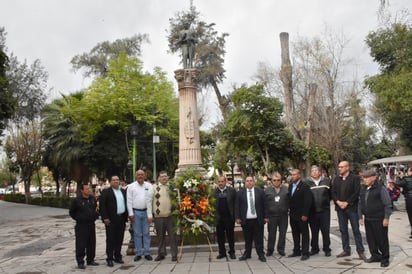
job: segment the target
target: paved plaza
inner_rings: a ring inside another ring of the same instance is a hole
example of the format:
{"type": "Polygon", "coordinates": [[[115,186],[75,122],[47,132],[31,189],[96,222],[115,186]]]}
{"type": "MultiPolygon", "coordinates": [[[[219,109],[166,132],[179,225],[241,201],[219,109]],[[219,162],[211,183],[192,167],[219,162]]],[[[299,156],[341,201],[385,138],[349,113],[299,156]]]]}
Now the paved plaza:
{"type": "MultiPolygon", "coordinates": [[[[379,263],[366,263],[357,258],[356,252],[350,257],[336,259],[335,255],[341,252],[341,243],[338,230],[336,213],[332,210],[331,238],[332,256],[326,258],[322,252],[317,255],[311,256],[309,260],[302,261],[298,258],[288,258],[277,255],[268,257],[266,263],[261,263],[253,249],[251,260],[243,261],[226,259],[216,260],[217,250],[217,245],[213,245],[213,259],[209,259],[209,246],[184,246],[181,262],[171,262],[170,254],[162,262],[147,261],[143,259],[138,262],[133,262],[133,256],[125,256],[128,243],[131,235],[126,231],[123,251],[125,264],[116,264],[111,269],[105,265],[105,233],[103,223],[96,221],[97,239],[96,261],[101,265],[97,266],[87,266],[85,270],[78,270],[74,254],[74,222],[68,215],[68,210],[11,203],[0,201],[0,273],[24,273],[29,274],[52,273],[60,274],[65,273],[151,273],[155,274],[168,273],[194,273],[198,274],[209,273],[344,273],[412,273],[412,242],[408,238],[410,227],[403,204],[398,205],[399,210],[394,212],[391,217],[389,233],[391,258],[389,268],[381,268],[379,263]]],[[[291,253],[293,244],[290,227],[287,234],[286,253],[291,253]]],[[[236,243],[236,256],[240,258],[244,247],[244,243],[236,243]]],[[[366,251],[367,247],[363,227],[361,227],[366,251]]],[[[156,248],[152,248],[152,256],[156,257],[156,248]]],[[[368,258],[370,253],[366,252],[368,258]]],[[[352,246],[352,251],[356,249],[352,246]]]]}

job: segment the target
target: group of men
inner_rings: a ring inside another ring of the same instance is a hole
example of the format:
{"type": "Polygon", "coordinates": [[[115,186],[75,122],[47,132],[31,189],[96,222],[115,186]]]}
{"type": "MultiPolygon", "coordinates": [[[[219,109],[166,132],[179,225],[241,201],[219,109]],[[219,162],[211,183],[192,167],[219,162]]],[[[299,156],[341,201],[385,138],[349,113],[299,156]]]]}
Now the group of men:
{"type": "Polygon", "coordinates": [[[139,261],[143,257],[147,260],[153,260],[150,254],[150,244],[151,240],[149,228],[153,221],[158,238],[158,255],[154,261],[164,260],[166,253],[166,232],[169,237],[171,249],[172,261],[177,261],[177,243],[175,237],[175,229],[171,217],[171,201],[168,188],[168,177],[167,172],[161,170],[157,183],[153,184],[145,181],[145,174],[144,170],[137,170],[136,175],[136,181],[124,188],[120,186],[119,176],[113,175],[110,179],[110,186],[102,191],[99,200],[99,213],[97,212],[96,199],[91,193],[88,184],[80,186],[81,195],[74,200],[69,211],[70,215],[76,222],[75,231],[76,239],[75,243],[77,264],[79,269],[85,269],[84,256],[88,265],[95,266],[99,264],[94,260],[96,243],[95,220],[100,216],[105,226],[106,236],[106,257],[107,266],[113,267],[114,263],[123,264],[121,249],[123,242],[126,223],[129,219],[132,224],[135,247],[134,261],[139,261]]]}
{"type": "MultiPolygon", "coordinates": [[[[276,249],[281,256],[285,256],[286,233],[289,221],[293,239],[293,251],[288,257],[300,256],[300,260],[307,260],[310,256],[320,253],[319,233],[322,234],[323,244],[322,249],[326,257],[331,256],[330,239],[330,204],[333,199],[337,213],[342,240],[343,251],[337,255],[338,258],[352,255],[349,240],[348,223],[350,222],[355,240],[356,250],[360,258],[367,262],[381,262],[382,267],[389,266],[389,250],[388,233],[389,217],[392,211],[392,204],[386,188],[378,182],[376,172],[371,169],[363,171],[364,186],[361,187],[360,177],[350,172],[350,167],[348,161],[343,161],[338,164],[339,176],[335,177],[332,183],[329,178],[323,176],[319,167],[313,166],[308,180],[302,180],[300,169],[290,170],[291,180],[289,187],[282,183],[282,177],[277,171],[271,175],[271,184],[266,188],[255,187],[255,179],[248,175],[245,180],[245,187],[237,191],[229,184],[224,176],[218,176],[218,186],[215,190],[217,219],[216,230],[218,249],[217,259],[226,258],[228,254],[231,259],[236,259],[234,241],[234,228],[236,223],[242,226],[245,243],[245,249],[239,261],[250,259],[253,242],[260,261],[266,262],[264,247],[264,226],[267,222],[268,237],[266,256],[273,256],[277,232],[279,233],[276,249]],[[365,224],[366,237],[371,256],[368,260],[365,255],[359,225],[365,224]],[[228,253],[225,246],[226,239],[229,247],[228,253]]],[[[177,261],[177,246],[174,223],[171,216],[171,201],[168,184],[168,174],[162,170],[159,175],[158,182],[154,184],[145,181],[145,172],[139,169],[136,173],[136,181],[127,186],[127,190],[120,187],[119,176],[111,176],[110,187],[102,191],[99,201],[100,215],[106,229],[106,248],[107,264],[110,268],[116,263],[124,263],[121,252],[126,221],[131,220],[134,234],[135,252],[134,262],[142,259],[151,260],[149,226],[153,221],[158,239],[158,254],[154,261],[164,260],[166,255],[166,232],[169,238],[172,261],[177,261]]],[[[84,256],[88,265],[99,265],[94,261],[96,240],[94,222],[98,217],[95,198],[89,194],[88,185],[82,185],[81,196],[75,199],[70,209],[70,216],[76,220],[76,258],[79,268],[85,269],[84,256]]]]}
{"type": "Polygon", "coordinates": [[[382,267],[387,267],[389,263],[389,248],[388,233],[389,217],[392,212],[392,204],[386,188],[378,181],[378,175],[374,169],[363,170],[362,176],[364,184],[361,184],[360,177],[350,172],[349,162],[343,161],[338,164],[339,176],[334,177],[333,182],[327,177],[322,175],[322,169],[317,166],[312,166],[310,176],[307,180],[302,180],[300,169],[294,169],[290,171],[291,179],[289,186],[282,184],[282,177],[277,171],[271,175],[271,184],[264,190],[256,186],[253,177],[246,177],[245,188],[237,192],[224,184],[224,177],[219,177],[219,186],[216,190],[218,203],[218,213],[224,217],[218,219],[217,232],[219,247],[218,259],[226,257],[224,229],[229,245],[229,254],[232,259],[236,258],[234,252],[233,228],[235,222],[241,225],[245,241],[245,250],[239,260],[245,260],[251,258],[252,243],[254,242],[259,261],[266,262],[263,244],[264,225],[267,223],[268,236],[266,256],[273,256],[276,238],[278,232],[277,251],[281,256],[285,256],[286,231],[289,223],[292,231],[293,243],[293,251],[287,257],[298,257],[302,260],[306,260],[320,252],[319,241],[319,233],[321,233],[323,242],[322,249],[326,257],[331,256],[330,226],[331,218],[330,204],[333,199],[337,213],[342,242],[343,251],[336,256],[340,258],[350,256],[351,252],[349,237],[348,223],[350,223],[355,240],[356,248],[359,258],[369,263],[380,262],[382,267]],[[359,227],[365,225],[366,237],[371,257],[366,259],[361,233],[359,227]],[[224,201],[229,204],[220,209],[224,201]],[[233,215],[228,209],[235,208],[233,215]]]}

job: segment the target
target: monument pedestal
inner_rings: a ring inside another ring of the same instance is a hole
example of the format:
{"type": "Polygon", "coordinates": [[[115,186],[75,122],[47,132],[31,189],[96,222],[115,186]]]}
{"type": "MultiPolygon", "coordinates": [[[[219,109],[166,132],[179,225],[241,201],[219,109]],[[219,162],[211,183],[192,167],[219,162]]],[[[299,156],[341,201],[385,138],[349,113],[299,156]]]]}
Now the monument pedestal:
{"type": "Polygon", "coordinates": [[[175,71],[175,78],[178,84],[179,100],[179,158],[178,169],[176,170],[176,174],[183,173],[188,169],[193,169],[202,173],[206,172],[202,165],[199,131],[199,127],[197,105],[197,80],[200,74],[199,70],[191,68],[186,69],[180,69],[175,71]]]}

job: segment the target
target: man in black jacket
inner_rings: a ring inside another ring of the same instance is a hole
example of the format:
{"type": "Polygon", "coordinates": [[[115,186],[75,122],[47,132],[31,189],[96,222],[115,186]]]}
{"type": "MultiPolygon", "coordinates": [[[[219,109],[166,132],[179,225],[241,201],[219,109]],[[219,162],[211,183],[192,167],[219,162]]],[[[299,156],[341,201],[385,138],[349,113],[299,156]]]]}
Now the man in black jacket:
{"type": "Polygon", "coordinates": [[[234,242],[234,230],[235,218],[234,211],[236,199],[236,191],[233,187],[227,186],[227,179],[223,176],[218,176],[218,186],[215,190],[216,202],[217,219],[216,232],[219,249],[219,254],[216,259],[226,258],[225,238],[227,238],[229,249],[228,253],[231,259],[236,259],[235,253],[234,242]]]}
{"type": "Polygon", "coordinates": [[[85,269],[84,260],[85,252],[86,256],[87,265],[95,266],[99,264],[95,262],[96,238],[95,221],[98,217],[96,209],[96,200],[90,193],[89,185],[85,184],[80,187],[81,195],[74,199],[69,210],[69,215],[76,221],[75,232],[75,239],[76,259],[79,269],[85,269]]]}
{"type": "Polygon", "coordinates": [[[381,184],[377,182],[377,173],[373,168],[362,172],[363,179],[365,184],[361,189],[358,207],[359,221],[361,225],[365,224],[365,229],[368,246],[370,251],[371,257],[365,261],[369,263],[376,262],[381,262],[381,267],[385,267],[389,266],[389,245],[388,234],[389,218],[392,212],[392,206],[391,199],[385,187],[381,184]],[[362,216],[364,216],[364,220],[363,220],[362,216]]]}
{"type": "Polygon", "coordinates": [[[241,225],[245,241],[245,251],[239,259],[241,261],[251,258],[252,244],[254,240],[256,251],[261,262],[267,262],[264,254],[263,245],[264,225],[268,220],[266,213],[264,192],[262,188],[255,187],[255,182],[253,176],[248,176],[245,180],[245,188],[241,189],[237,194],[236,200],[235,215],[236,223],[241,225]]]}
{"type": "Polygon", "coordinates": [[[409,239],[412,239],[412,167],[409,167],[407,171],[407,175],[405,177],[404,172],[401,171],[398,176],[396,180],[396,184],[398,187],[402,187],[402,193],[404,193],[406,205],[406,208],[410,225],[411,229],[410,236],[409,234],[409,239]]]}
{"type": "Polygon", "coordinates": [[[301,261],[309,259],[310,254],[309,251],[309,233],[308,218],[310,209],[312,205],[312,194],[309,187],[306,183],[301,180],[301,175],[299,169],[293,169],[291,172],[291,176],[292,180],[289,186],[289,190],[290,224],[292,231],[293,240],[294,244],[293,253],[287,256],[290,257],[294,257],[301,256],[301,261]]]}
{"type": "Polygon", "coordinates": [[[337,255],[337,258],[351,256],[351,248],[349,242],[348,222],[350,222],[355,240],[356,248],[360,259],[366,260],[364,253],[364,247],[362,241],[362,237],[359,228],[358,206],[360,186],[360,178],[352,173],[350,171],[350,166],[348,161],[343,161],[338,164],[339,175],[334,178],[332,185],[332,198],[335,203],[335,208],[337,212],[339,227],[341,234],[343,251],[337,255]]]}
{"type": "Polygon", "coordinates": [[[330,239],[330,223],[331,215],[330,211],[331,195],[331,183],[329,178],[321,176],[321,171],[320,167],[316,166],[311,166],[311,174],[307,181],[313,195],[313,204],[309,216],[309,223],[312,237],[311,242],[311,248],[310,255],[316,255],[319,251],[319,230],[322,234],[323,244],[323,251],[325,252],[325,256],[327,257],[331,256],[330,239]]]}
{"type": "Polygon", "coordinates": [[[120,178],[116,175],[112,175],[110,182],[110,187],[102,191],[99,205],[101,217],[106,229],[106,246],[107,264],[109,267],[113,267],[113,261],[117,263],[123,264],[121,249],[123,243],[125,227],[125,223],[127,222],[126,197],[126,191],[120,187],[120,178]]]}

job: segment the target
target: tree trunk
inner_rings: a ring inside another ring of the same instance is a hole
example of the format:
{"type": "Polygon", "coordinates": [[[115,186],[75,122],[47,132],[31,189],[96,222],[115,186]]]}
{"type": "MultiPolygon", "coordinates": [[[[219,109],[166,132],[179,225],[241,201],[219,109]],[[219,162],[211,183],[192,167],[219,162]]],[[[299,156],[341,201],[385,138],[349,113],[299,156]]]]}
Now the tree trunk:
{"type": "MultiPolygon", "coordinates": [[[[309,96],[307,114],[307,119],[305,125],[305,143],[308,148],[309,148],[311,140],[312,127],[312,123],[314,114],[315,106],[315,102],[317,90],[317,84],[313,83],[309,84],[309,96]]],[[[309,159],[307,159],[306,162],[306,171],[307,175],[310,174],[310,168],[311,162],[310,164],[309,159]]]]}
{"type": "Polygon", "coordinates": [[[284,91],[285,109],[285,113],[286,123],[295,138],[298,138],[298,133],[294,126],[293,118],[294,116],[294,104],[292,82],[292,68],[290,60],[289,51],[289,34],[286,32],[280,32],[281,54],[281,63],[280,78],[283,84],[284,91]]]}

